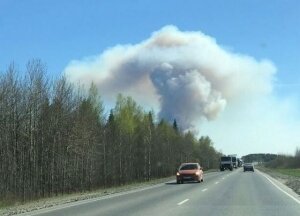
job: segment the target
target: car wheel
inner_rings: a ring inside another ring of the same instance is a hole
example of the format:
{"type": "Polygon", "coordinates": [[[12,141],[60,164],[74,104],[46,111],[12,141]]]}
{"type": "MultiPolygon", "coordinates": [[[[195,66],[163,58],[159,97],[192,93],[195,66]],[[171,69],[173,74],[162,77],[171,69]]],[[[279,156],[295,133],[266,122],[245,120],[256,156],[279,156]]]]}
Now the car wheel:
{"type": "Polygon", "coordinates": [[[201,181],[202,182],[205,180],[202,178],[201,181]]]}
{"type": "Polygon", "coordinates": [[[179,184],[180,184],[180,180],[177,180],[176,183],[179,184]]]}

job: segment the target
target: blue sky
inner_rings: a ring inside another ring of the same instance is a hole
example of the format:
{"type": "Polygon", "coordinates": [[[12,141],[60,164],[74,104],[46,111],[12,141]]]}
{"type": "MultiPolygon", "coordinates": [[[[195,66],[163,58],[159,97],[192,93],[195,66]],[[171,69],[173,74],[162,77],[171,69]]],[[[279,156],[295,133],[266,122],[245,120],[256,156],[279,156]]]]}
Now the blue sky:
{"type": "MultiPolygon", "coordinates": [[[[276,106],[282,104],[282,113],[289,113],[288,118],[294,121],[288,126],[298,125],[299,121],[298,102],[300,98],[300,75],[299,71],[300,49],[300,0],[268,0],[264,1],[258,0],[225,0],[221,1],[179,0],[111,0],[107,1],[93,0],[25,0],[0,0],[0,72],[4,71],[11,62],[15,62],[22,71],[27,61],[33,58],[38,58],[46,63],[49,75],[56,77],[62,74],[62,72],[72,60],[80,60],[90,56],[100,55],[103,51],[118,44],[136,44],[148,38],[154,32],[166,25],[175,25],[182,31],[199,31],[216,39],[218,44],[234,52],[249,55],[258,60],[269,59],[277,68],[276,80],[272,97],[276,98],[276,102],[271,102],[276,106]],[[293,98],[290,103],[289,97],[293,98]]],[[[216,136],[217,143],[222,150],[223,130],[228,121],[225,114],[221,123],[208,124],[207,129],[208,133],[219,128],[219,135],[216,136]]],[[[287,152],[291,153],[299,143],[294,139],[287,152]]],[[[265,127],[273,124],[271,114],[265,127]]],[[[235,128],[231,139],[238,144],[241,140],[234,140],[235,134],[235,128]]],[[[278,143],[278,151],[286,152],[278,143]]],[[[281,124],[280,117],[276,123],[281,124]]],[[[279,126],[275,131],[281,130],[279,126]]],[[[284,130],[290,131],[289,127],[284,130]]],[[[276,116],[281,116],[278,112],[276,116]]],[[[286,139],[287,135],[281,139],[286,139]]],[[[235,112],[229,109],[229,112],[235,112]]]]}
{"type": "Polygon", "coordinates": [[[278,69],[278,83],[283,84],[300,84],[299,68],[300,32],[300,2],[276,0],[264,1],[257,0],[245,1],[213,1],[186,0],[182,1],[166,0],[162,1],[158,0],[118,0],[103,1],[91,0],[53,0],[49,1],[29,0],[24,1],[16,0],[0,0],[0,70],[4,71],[8,64],[13,61],[21,68],[29,59],[39,58],[46,62],[50,74],[60,74],[68,62],[73,59],[80,59],[87,56],[99,54],[105,49],[116,44],[136,43],[146,38],[154,31],[169,23],[175,25],[181,30],[201,31],[217,39],[218,43],[236,51],[250,55],[258,59],[267,58],[273,61],[278,69]]]}

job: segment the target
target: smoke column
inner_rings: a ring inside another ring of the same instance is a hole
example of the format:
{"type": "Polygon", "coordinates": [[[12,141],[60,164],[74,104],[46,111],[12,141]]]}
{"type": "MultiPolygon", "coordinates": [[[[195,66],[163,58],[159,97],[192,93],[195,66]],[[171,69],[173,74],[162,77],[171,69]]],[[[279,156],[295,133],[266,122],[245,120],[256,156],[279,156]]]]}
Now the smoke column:
{"type": "Polygon", "coordinates": [[[217,44],[215,39],[200,32],[182,32],[174,26],[166,26],[152,34],[151,37],[137,44],[131,45],[119,45],[107,50],[100,55],[77,61],[72,61],[65,69],[66,76],[73,82],[80,82],[87,85],[94,82],[105,100],[111,100],[119,93],[131,96],[143,105],[152,106],[159,110],[159,116],[170,121],[176,118],[183,130],[194,129],[202,120],[214,120],[225,109],[227,104],[242,98],[271,93],[273,79],[276,69],[270,61],[266,60],[259,61],[249,56],[233,52],[217,44]]]}

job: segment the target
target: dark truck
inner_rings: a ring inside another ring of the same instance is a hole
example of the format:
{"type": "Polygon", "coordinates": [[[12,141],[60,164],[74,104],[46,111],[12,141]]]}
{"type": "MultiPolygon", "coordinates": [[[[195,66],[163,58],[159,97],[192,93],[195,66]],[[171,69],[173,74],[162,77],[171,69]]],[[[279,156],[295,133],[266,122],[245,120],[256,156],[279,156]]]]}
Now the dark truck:
{"type": "Polygon", "coordinates": [[[243,165],[243,163],[241,159],[239,157],[238,160],[238,167],[242,167],[243,165]]]}
{"type": "Polygon", "coordinates": [[[233,167],[234,168],[238,168],[238,164],[237,157],[235,156],[230,156],[232,157],[233,167]]]}
{"type": "Polygon", "coordinates": [[[232,157],[230,156],[222,156],[220,160],[220,171],[225,171],[223,170],[227,169],[231,171],[233,170],[233,164],[232,157]]]}

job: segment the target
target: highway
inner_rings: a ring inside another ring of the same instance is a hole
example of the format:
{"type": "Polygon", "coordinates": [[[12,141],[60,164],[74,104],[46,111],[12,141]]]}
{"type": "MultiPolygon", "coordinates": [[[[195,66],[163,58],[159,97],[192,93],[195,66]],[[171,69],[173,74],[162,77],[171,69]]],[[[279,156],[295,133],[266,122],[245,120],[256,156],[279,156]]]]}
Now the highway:
{"type": "Polygon", "coordinates": [[[250,172],[244,172],[240,169],[234,171],[214,172],[204,175],[204,183],[187,183],[176,185],[175,181],[157,185],[147,189],[109,196],[87,201],[58,206],[51,209],[40,210],[36,212],[27,213],[27,215],[52,216],[138,216],[161,216],[163,215],[178,216],[186,215],[191,216],[195,215],[218,216],[276,216],[282,215],[287,216],[300,216],[300,201],[299,197],[270,177],[256,170],[254,173],[250,172]]]}

